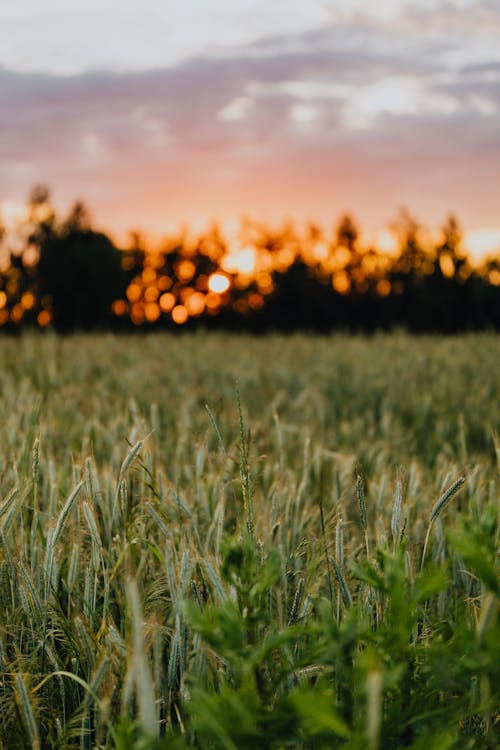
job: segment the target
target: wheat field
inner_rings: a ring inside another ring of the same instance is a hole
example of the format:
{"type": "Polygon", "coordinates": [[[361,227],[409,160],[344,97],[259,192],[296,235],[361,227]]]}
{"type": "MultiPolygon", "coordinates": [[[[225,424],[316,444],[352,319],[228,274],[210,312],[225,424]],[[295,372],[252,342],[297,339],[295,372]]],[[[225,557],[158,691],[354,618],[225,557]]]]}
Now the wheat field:
{"type": "Polygon", "coordinates": [[[249,337],[199,332],[193,335],[81,336],[28,335],[1,339],[0,448],[0,748],[226,748],[356,748],[494,749],[500,741],[498,524],[500,469],[500,339],[493,334],[413,338],[403,333],[365,337],[249,337]]]}

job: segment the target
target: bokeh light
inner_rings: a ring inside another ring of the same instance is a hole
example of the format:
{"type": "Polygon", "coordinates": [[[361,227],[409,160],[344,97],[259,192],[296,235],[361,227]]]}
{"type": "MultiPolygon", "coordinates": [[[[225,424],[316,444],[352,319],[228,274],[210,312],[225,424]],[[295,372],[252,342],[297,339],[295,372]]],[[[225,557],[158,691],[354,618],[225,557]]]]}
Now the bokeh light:
{"type": "Polygon", "coordinates": [[[229,278],[225,274],[220,272],[216,272],[209,277],[208,283],[208,287],[211,292],[218,294],[222,294],[228,291],[230,286],[230,282],[229,278]]]}

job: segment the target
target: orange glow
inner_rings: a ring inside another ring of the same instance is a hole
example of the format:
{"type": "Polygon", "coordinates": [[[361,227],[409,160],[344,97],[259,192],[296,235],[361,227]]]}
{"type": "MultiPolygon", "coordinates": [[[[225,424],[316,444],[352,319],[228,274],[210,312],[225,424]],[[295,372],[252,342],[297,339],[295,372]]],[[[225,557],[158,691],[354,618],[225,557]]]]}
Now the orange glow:
{"type": "Polygon", "coordinates": [[[391,291],[391,286],[390,282],[386,279],[380,279],[377,283],[377,292],[381,297],[385,297],[389,295],[391,291]]]}
{"type": "Polygon", "coordinates": [[[362,258],[362,263],[363,271],[367,274],[373,274],[377,267],[377,259],[371,254],[367,254],[362,258]]]}
{"type": "Polygon", "coordinates": [[[185,303],[186,308],[190,316],[198,316],[202,314],[205,308],[205,295],[200,292],[193,292],[187,299],[185,303]]]}
{"type": "Polygon", "coordinates": [[[194,292],[194,288],[190,287],[183,287],[180,291],[179,295],[181,303],[184,304],[194,292]]]}
{"type": "Polygon", "coordinates": [[[186,323],[188,319],[188,311],[184,305],[178,305],[173,308],[172,313],[172,318],[175,323],[181,325],[186,323]]]}
{"type": "Polygon", "coordinates": [[[4,291],[0,291],[0,309],[2,309],[5,307],[7,300],[7,296],[4,291]]]}
{"type": "Polygon", "coordinates": [[[204,292],[208,291],[208,277],[205,275],[200,275],[196,280],[196,288],[199,290],[204,292]]]}
{"type": "Polygon", "coordinates": [[[465,234],[464,243],[469,247],[476,258],[492,253],[498,253],[500,250],[500,228],[481,229],[473,230],[465,234]]]}
{"type": "Polygon", "coordinates": [[[219,295],[215,293],[211,292],[205,297],[205,303],[208,310],[214,310],[220,307],[221,299],[219,295]]]}
{"type": "Polygon", "coordinates": [[[375,241],[376,246],[380,251],[385,252],[391,254],[396,254],[398,250],[398,245],[397,238],[390,232],[386,230],[381,230],[377,235],[375,241]]]}
{"type": "Polygon", "coordinates": [[[171,288],[172,284],[172,279],[167,275],[163,275],[158,278],[157,282],[158,288],[162,291],[166,291],[171,288]]]}
{"type": "Polygon", "coordinates": [[[249,295],[248,302],[249,305],[252,310],[257,310],[261,309],[264,305],[264,300],[261,294],[253,293],[249,295]]]}
{"type": "Polygon", "coordinates": [[[341,271],[336,273],[332,278],[332,283],[334,290],[343,295],[348,294],[351,288],[351,283],[349,277],[345,271],[341,271]]]}
{"type": "Polygon", "coordinates": [[[141,296],[141,287],[136,283],[131,283],[127,289],[126,294],[129,301],[133,303],[138,301],[141,296]]]}
{"type": "Polygon", "coordinates": [[[134,325],[139,325],[143,323],[145,318],[144,309],[142,304],[138,302],[134,302],[131,307],[130,317],[134,325]]]}
{"type": "Polygon", "coordinates": [[[496,286],[500,286],[500,270],[494,269],[490,271],[489,276],[489,281],[492,285],[496,286]]]}
{"type": "Polygon", "coordinates": [[[450,278],[454,277],[455,271],[455,265],[450,255],[446,253],[439,255],[439,264],[442,272],[445,277],[450,278]]]}
{"type": "Polygon", "coordinates": [[[167,293],[162,294],[159,300],[160,309],[164,312],[170,312],[174,306],[176,302],[176,297],[171,293],[167,292],[167,293]]]}
{"type": "Polygon", "coordinates": [[[295,259],[294,254],[291,249],[287,248],[283,248],[278,252],[275,265],[276,269],[280,271],[285,271],[291,266],[295,259]]]}
{"type": "Polygon", "coordinates": [[[176,274],[180,281],[187,282],[191,280],[194,275],[196,270],[196,266],[192,261],[188,260],[183,260],[176,264],[176,274]]]}
{"type": "Polygon", "coordinates": [[[257,282],[259,290],[262,294],[270,294],[273,290],[273,285],[272,278],[270,274],[266,272],[263,272],[258,274],[257,278],[257,282]]]}
{"type": "Polygon", "coordinates": [[[156,273],[154,269],[150,267],[146,267],[143,271],[141,275],[142,280],[146,285],[151,283],[152,282],[156,279],[156,273]]]}
{"type": "Polygon", "coordinates": [[[51,321],[51,315],[49,311],[47,310],[43,310],[41,311],[40,311],[37,317],[37,321],[39,326],[42,327],[46,327],[51,321]]]}
{"type": "Polygon", "coordinates": [[[35,304],[35,297],[33,293],[31,292],[26,292],[22,295],[21,299],[21,303],[25,310],[29,310],[33,308],[35,304]]]}
{"type": "Polygon", "coordinates": [[[144,305],[144,314],[147,321],[151,323],[156,321],[160,316],[160,309],[158,305],[154,302],[150,302],[144,305]]]}
{"type": "Polygon", "coordinates": [[[124,256],[121,261],[121,265],[124,270],[131,270],[135,265],[135,259],[131,256],[124,256]]]}
{"type": "Polygon", "coordinates": [[[345,247],[341,246],[336,249],[333,260],[335,269],[341,269],[347,265],[351,258],[351,252],[345,247]]]}
{"type": "Polygon", "coordinates": [[[242,275],[251,275],[254,273],[256,266],[256,251],[254,247],[249,247],[237,251],[231,252],[222,259],[221,266],[224,270],[230,273],[238,273],[242,275]]]}
{"type": "Polygon", "coordinates": [[[326,245],[321,243],[317,243],[314,247],[312,251],[312,255],[314,260],[318,262],[327,260],[329,254],[329,250],[326,245]]]}
{"type": "Polygon", "coordinates": [[[144,298],[146,302],[155,302],[158,298],[160,291],[156,286],[148,286],[145,290],[144,294],[144,298]]]}
{"type": "Polygon", "coordinates": [[[22,259],[24,266],[29,267],[34,267],[37,263],[39,259],[39,251],[35,246],[30,246],[24,251],[22,255],[22,259]]]}
{"type": "Polygon", "coordinates": [[[0,312],[0,325],[4,325],[8,321],[9,317],[8,311],[5,309],[1,309],[0,312]]]}
{"type": "Polygon", "coordinates": [[[12,309],[10,315],[12,322],[19,323],[22,319],[24,315],[25,309],[20,303],[16,303],[12,309]]]}
{"type": "Polygon", "coordinates": [[[124,300],[118,299],[113,302],[112,307],[114,314],[121,316],[126,314],[128,310],[128,305],[124,300]]]}
{"type": "Polygon", "coordinates": [[[210,291],[214,293],[221,294],[225,293],[229,289],[230,285],[230,280],[224,273],[216,272],[209,277],[208,283],[208,287],[210,291]]]}

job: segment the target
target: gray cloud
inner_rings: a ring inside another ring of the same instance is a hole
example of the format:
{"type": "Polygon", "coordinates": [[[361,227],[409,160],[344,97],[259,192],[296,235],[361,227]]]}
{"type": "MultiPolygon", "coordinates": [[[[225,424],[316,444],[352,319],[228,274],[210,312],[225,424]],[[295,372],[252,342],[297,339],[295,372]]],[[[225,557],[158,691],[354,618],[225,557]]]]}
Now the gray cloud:
{"type": "MultiPolygon", "coordinates": [[[[0,72],[0,199],[24,195],[34,180],[47,180],[63,200],[83,194],[103,221],[159,224],[165,211],[187,218],[191,208],[220,215],[245,209],[282,214],[302,212],[313,217],[345,208],[358,209],[371,222],[382,213],[382,221],[403,202],[435,218],[453,207],[467,220],[493,221],[493,200],[498,201],[500,62],[492,57],[456,64],[460,57],[461,34],[454,38],[438,23],[433,34],[425,35],[422,13],[408,13],[391,27],[360,16],[306,33],[268,39],[239,50],[198,57],[171,68],[124,74],[100,72],[68,77],[0,72]]],[[[481,3],[484,18],[495,15],[493,4],[481,3]]]]}

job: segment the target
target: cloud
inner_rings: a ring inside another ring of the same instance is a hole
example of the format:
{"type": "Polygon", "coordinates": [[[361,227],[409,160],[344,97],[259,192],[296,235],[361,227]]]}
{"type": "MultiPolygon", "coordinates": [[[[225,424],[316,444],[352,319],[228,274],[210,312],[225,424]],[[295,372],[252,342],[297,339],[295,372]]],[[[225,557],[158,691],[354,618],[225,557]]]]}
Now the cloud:
{"type": "MultiPolygon", "coordinates": [[[[175,220],[254,213],[269,218],[293,214],[321,219],[350,208],[369,224],[381,223],[403,203],[435,222],[453,208],[470,224],[497,222],[500,134],[497,127],[500,102],[500,61],[486,44],[482,53],[459,54],[465,27],[451,36],[439,22],[433,34],[423,34],[422,14],[410,10],[388,25],[366,15],[346,16],[318,29],[268,38],[246,46],[199,55],[169,68],[126,73],[96,72],[67,77],[0,70],[0,197],[19,199],[36,179],[49,182],[63,202],[82,194],[102,221],[119,227],[149,225],[158,230],[175,220]]],[[[489,3],[482,3],[485,14],[493,12],[489,3]]],[[[451,9],[455,26],[460,16],[451,9]]]]}

